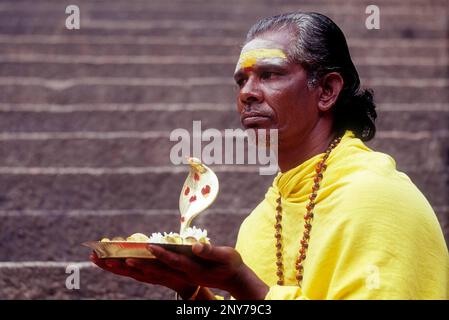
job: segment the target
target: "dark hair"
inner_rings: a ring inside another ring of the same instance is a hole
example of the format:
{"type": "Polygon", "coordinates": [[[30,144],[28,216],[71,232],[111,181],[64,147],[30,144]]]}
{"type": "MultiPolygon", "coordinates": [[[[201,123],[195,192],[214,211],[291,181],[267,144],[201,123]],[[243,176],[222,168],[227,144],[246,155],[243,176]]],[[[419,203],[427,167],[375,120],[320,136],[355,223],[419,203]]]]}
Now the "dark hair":
{"type": "Polygon", "coordinates": [[[309,86],[317,85],[319,79],[330,72],[338,72],[344,80],[344,85],[333,108],[334,118],[334,131],[341,136],[347,130],[352,130],[356,136],[364,141],[368,141],[374,137],[376,131],[375,120],[377,116],[373,99],[373,91],[369,89],[361,90],[359,75],[352,61],[344,34],[341,30],[330,18],[318,13],[310,13],[294,12],[265,18],[256,23],[249,31],[245,43],[264,33],[277,32],[285,30],[294,36],[294,41],[290,47],[289,58],[298,63],[307,71],[309,86]]]}

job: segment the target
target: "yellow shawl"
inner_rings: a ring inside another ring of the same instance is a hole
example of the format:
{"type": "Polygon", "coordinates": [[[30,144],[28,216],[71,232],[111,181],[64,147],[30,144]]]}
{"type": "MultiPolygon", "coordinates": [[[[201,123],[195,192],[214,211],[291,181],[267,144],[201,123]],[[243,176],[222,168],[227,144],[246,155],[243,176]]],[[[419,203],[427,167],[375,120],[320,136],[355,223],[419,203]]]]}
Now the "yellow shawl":
{"type": "Polygon", "coordinates": [[[327,162],[328,166],[318,192],[307,257],[304,263],[304,278],[301,290],[295,283],[295,264],[303,231],[303,217],[313,183],[315,166],[323,154],[317,155],[287,172],[278,174],[263,200],[245,220],[240,229],[236,246],[244,261],[271,288],[265,299],[449,299],[449,255],[442,232],[434,211],[424,196],[404,173],[396,171],[394,160],[388,155],[370,150],[348,130],[339,145],[333,150],[327,162]],[[282,195],[283,216],[282,227],[285,286],[276,285],[275,243],[274,232],[276,200],[280,191],[282,195]]]}

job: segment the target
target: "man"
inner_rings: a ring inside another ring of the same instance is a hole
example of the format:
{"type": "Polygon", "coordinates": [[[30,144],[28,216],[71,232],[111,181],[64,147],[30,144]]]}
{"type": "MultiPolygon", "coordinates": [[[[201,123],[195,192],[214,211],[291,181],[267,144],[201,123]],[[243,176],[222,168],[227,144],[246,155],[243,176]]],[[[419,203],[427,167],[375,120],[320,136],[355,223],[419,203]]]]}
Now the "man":
{"type": "Polygon", "coordinates": [[[449,255],[439,224],[429,203],[405,174],[396,171],[394,160],[387,155],[370,150],[362,143],[374,137],[376,114],[370,91],[360,91],[358,74],[352,62],[343,33],[328,17],[314,13],[291,13],[261,20],[250,31],[236,68],[235,79],[239,87],[237,106],[245,128],[278,129],[278,163],[281,170],[261,202],[242,224],[235,248],[196,244],[192,249],[197,258],[189,258],[152,245],[148,248],[158,259],[152,262],[137,259],[115,260],[101,260],[93,254],[92,261],[106,270],[144,282],[166,286],[176,291],[185,299],[215,299],[209,288],[217,288],[228,291],[235,299],[447,299],[449,295],[449,255]]]}

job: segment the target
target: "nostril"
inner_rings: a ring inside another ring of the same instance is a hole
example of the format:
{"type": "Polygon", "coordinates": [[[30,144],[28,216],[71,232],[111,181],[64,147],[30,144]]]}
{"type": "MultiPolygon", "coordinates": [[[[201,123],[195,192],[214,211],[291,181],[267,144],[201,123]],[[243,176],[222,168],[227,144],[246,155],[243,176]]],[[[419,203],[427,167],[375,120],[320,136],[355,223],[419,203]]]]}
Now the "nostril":
{"type": "Polygon", "coordinates": [[[244,98],[244,102],[247,104],[250,104],[258,101],[258,99],[254,96],[250,95],[252,96],[248,96],[244,98]]]}

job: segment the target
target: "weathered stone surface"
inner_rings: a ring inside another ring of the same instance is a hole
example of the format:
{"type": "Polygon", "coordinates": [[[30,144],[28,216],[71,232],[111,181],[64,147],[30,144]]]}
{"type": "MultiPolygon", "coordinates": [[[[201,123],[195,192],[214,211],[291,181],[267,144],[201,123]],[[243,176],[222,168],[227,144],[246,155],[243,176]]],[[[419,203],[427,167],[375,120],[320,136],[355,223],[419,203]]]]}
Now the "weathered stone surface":
{"type": "MultiPolygon", "coordinates": [[[[182,110],[164,111],[162,105],[159,110],[139,111],[95,111],[95,104],[86,105],[87,111],[59,112],[39,112],[17,111],[0,112],[0,132],[20,132],[35,133],[44,132],[48,133],[55,132],[124,132],[128,131],[135,132],[161,131],[170,132],[178,128],[183,128],[192,133],[193,127],[193,121],[201,121],[201,130],[212,128],[220,130],[231,129],[243,129],[237,109],[232,103],[224,105],[211,105],[212,109],[206,110],[182,110]],[[89,105],[93,110],[89,112],[89,105]]],[[[431,110],[426,110],[427,104],[422,102],[421,111],[392,111],[379,109],[376,124],[378,131],[396,131],[411,132],[439,130],[444,130],[448,128],[449,120],[449,104],[446,105],[448,109],[439,111],[431,110]]],[[[63,111],[64,106],[60,106],[63,111]]]]}
{"type": "MultiPolygon", "coordinates": [[[[86,241],[98,240],[104,237],[127,236],[139,232],[149,235],[154,232],[179,232],[179,216],[174,209],[170,212],[157,214],[134,214],[131,210],[127,213],[105,215],[100,211],[96,213],[86,214],[60,210],[56,212],[44,212],[39,215],[31,215],[24,212],[19,212],[13,216],[1,216],[0,235],[2,246],[0,253],[0,261],[81,261],[88,260],[90,250],[80,244],[86,241]]],[[[214,244],[234,247],[239,227],[245,216],[240,214],[233,213],[231,207],[228,213],[215,213],[212,208],[194,221],[195,226],[208,230],[208,234],[214,244]]]]}
{"type": "MultiPolygon", "coordinates": [[[[119,174],[91,175],[82,174],[54,175],[12,175],[4,174],[0,175],[2,183],[0,187],[0,209],[11,210],[34,209],[45,210],[74,209],[102,209],[109,210],[118,209],[122,210],[135,209],[177,209],[180,190],[186,177],[186,172],[180,173],[119,174]]],[[[256,172],[247,173],[237,172],[217,172],[217,176],[221,182],[220,195],[213,208],[243,208],[252,207],[261,200],[274,176],[261,176],[256,172]],[[239,196],[242,190],[252,190],[243,197],[239,196]]]]}
{"type": "MultiPolygon", "coordinates": [[[[6,62],[0,63],[0,76],[11,77],[38,77],[50,79],[67,79],[91,77],[154,78],[162,78],[221,77],[231,80],[238,60],[238,55],[234,54],[226,56],[216,56],[209,57],[208,49],[203,49],[207,56],[198,55],[189,57],[184,63],[181,59],[186,53],[173,51],[168,54],[175,56],[180,56],[181,58],[168,60],[148,58],[136,57],[136,61],[141,59],[142,63],[133,63],[131,56],[126,64],[117,59],[120,63],[109,62],[99,63],[89,62],[89,57],[83,57],[82,63],[62,63],[70,60],[70,57],[63,59],[60,64],[49,60],[33,62],[22,61],[6,62]],[[202,60],[209,60],[210,62],[202,64],[202,60]],[[173,64],[166,62],[174,60],[173,64]]],[[[415,58],[407,65],[384,65],[380,63],[360,64],[357,68],[360,76],[367,79],[372,78],[409,78],[418,73],[422,78],[443,78],[447,76],[447,71],[444,65],[412,65],[420,62],[419,58],[415,58]]],[[[92,53],[92,59],[103,53],[92,53]]],[[[115,59],[110,57],[109,61],[115,59]]],[[[182,47],[177,49],[181,51],[182,47]]]]}
{"type": "Polygon", "coordinates": [[[80,290],[68,290],[65,285],[67,277],[71,275],[65,273],[66,268],[62,266],[60,267],[32,267],[0,268],[0,299],[143,299],[174,300],[174,292],[165,288],[137,282],[133,279],[117,276],[104,271],[94,266],[80,269],[80,290]]]}
{"type": "MultiPolygon", "coordinates": [[[[170,141],[168,137],[152,138],[92,139],[61,139],[39,140],[20,140],[0,141],[0,153],[4,155],[0,160],[0,166],[7,167],[75,167],[118,168],[123,167],[174,166],[170,157],[171,150],[178,142],[170,141]]],[[[419,168],[429,170],[444,170],[447,166],[449,154],[449,138],[424,138],[419,140],[390,138],[376,138],[367,145],[374,150],[386,153],[393,157],[401,170],[415,170],[419,168]]],[[[202,142],[204,147],[210,142],[202,142]]]]}
{"type": "MultiPolygon", "coordinates": [[[[143,81],[137,84],[127,85],[127,79],[119,80],[123,83],[118,85],[97,84],[97,82],[90,84],[77,83],[66,88],[54,88],[35,84],[25,85],[9,84],[0,86],[0,103],[28,103],[32,101],[36,103],[63,104],[86,103],[162,103],[180,103],[188,101],[192,103],[234,103],[237,92],[237,88],[230,79],[223,78],[224,84],[217,84],[209,83],[186,85],[182,84],[174,86],[166,85],[147,84],[143,81]]],[[[412,101],[418,103],[442,103],[447,101],[448,86],[432,86],[432,80],[428,80],[428,86],[422,87],[416,87],[406,86],[402,87],[392,86],[372,86],[376,94],[377,101],[383,103],[404,103],[412,101]]]]}

